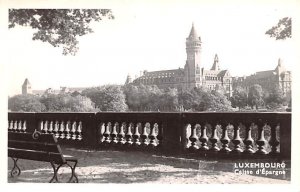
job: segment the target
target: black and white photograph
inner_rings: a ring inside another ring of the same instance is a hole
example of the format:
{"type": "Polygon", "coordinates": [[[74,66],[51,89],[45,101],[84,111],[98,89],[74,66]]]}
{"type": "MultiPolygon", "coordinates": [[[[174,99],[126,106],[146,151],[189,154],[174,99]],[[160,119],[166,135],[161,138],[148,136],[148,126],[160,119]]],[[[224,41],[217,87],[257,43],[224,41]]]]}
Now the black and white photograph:
{"type": "Polygon", "coordinates": [[[2,163],[5,168],[2,174],[5,183],[11,185],[29,183],[72,183],[73,188],[82,183],[97,184],[206,184],[210,186],[217,184],[245,184],[249,186],[257,184],[283,184],[296,191],[298,177],[296,161],[300,159],[297,153],[296,118],[297,108],[295,99],[298,92],[296,84],[299,61],[297,57],[297,14],[300,4],[296,1],[222,1],[121,1],[102,1],[67,1],[57,4],[46,1],[22,1],[18,4],[7,1],[1,6],[6,24],[0,26],[5,32],[5,50],[7,59],[1,63],[1,72],[4,78],[3,96],[4,112],[2,127],[4,155],[2,163]]]}

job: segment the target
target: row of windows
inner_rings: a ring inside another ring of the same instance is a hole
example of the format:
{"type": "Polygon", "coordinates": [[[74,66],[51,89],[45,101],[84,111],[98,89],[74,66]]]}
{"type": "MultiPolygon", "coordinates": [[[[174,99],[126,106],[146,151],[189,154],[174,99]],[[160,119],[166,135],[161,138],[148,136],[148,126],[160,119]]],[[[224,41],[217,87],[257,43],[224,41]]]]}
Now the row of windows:
{"type": "Polygon", "coordinates": [[[164,76],[168,76],[175,75],[175,72],[171,72],[167,73],[166,72],[164,73],[155,74],[151,75],[152,74],[146,74],[147,77],[156,77],[159,76],[157,77],[164,76]]]}
{"type": "Polygon", "coordinates": [[[205,80],[222,80],[222,78],[220,77],[206,76],[205,75],[205,80]]]}
{"type": "Polygon", "coordinates": [[[155,78],[157,79],[152,78],[152,79],[150,78],[148,79],[141,79],[137,81],[140,82],[145,83],[149,83],[164,82],[177,82],[181,81],[182,83],[183,79],[184,78],[175,78],[177,79],[171,78],[165,78],[159,79],[155,78]]]}

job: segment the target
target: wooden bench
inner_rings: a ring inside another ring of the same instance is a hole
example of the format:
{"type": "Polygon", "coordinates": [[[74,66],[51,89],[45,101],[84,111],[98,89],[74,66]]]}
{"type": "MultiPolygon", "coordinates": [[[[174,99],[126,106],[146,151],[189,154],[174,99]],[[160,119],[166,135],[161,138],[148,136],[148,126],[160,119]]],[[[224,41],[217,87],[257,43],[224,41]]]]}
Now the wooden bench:
{"type": "Polygon", "coordinates": [[[13,167],[10,173],[12,177],[19,176],[21,171],[17,163],[18,159],[23,159],[39,161],[46,162],[50,162],[54,172],[54,174],[49,183],[55,182],[59,182],[57,177],[58,171],[61,166],[66,165],[71,168],[71,176],[67,182],[74,182],[78,183],[78,179],[75,173],[75,169],[77,164],[77,159],[71,156],[66,156],[62,154],[62,151],[54,135],[50,134],[42,134],[37,131],[33,133],[26,133],[8,132],[8,156],[12,158],[14,163],[13,167]]]}

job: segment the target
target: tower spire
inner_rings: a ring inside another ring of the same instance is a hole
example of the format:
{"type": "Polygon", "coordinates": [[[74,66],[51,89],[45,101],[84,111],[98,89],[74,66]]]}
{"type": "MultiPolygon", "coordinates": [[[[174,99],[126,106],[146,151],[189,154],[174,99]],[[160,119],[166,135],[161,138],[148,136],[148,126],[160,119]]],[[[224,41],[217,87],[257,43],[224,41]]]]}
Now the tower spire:
{"type": "Polygon", "coordinates": [[[211,70],[220,70],[219,63],[218,55],[216,54],[215,54],[213,66],[212,66],[211,70]]]}
{"type": "Polygon", "coordinates": [[[26,78],[22,86],[22,92],[23,96],[25,94],[32,94],[31,84],[30,83],[28,79],[26,78]]]}
{"type": "Polygon", "coordinates": [[[129,73],[127,76],[127,78],[125,84],[126,85],[132,83],[132,79],[129,73]]]}
{"type": "Polygon", "coordinates": [[[193,21],[192,26],[188,39],[190,39],[197,40],[201,38],[198,36],[194,26],[194,22],[193,21]]]}

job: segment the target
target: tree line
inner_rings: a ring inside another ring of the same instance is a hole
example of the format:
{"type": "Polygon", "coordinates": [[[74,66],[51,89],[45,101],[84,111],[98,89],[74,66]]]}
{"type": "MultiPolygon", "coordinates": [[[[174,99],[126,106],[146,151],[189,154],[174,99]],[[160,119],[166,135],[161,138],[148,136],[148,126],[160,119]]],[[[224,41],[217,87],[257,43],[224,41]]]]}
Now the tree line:
{"type": "Polygon", "coordinates": [[[247,90],[239,86],[234,90],[231,98],[226,98],[224,87],[219,87],[215,90],[210,90],[204,87],[196,88],[189,90],[183,90],[179,91],[174,88],[161,89],[155,85],[130,85],[107,85],[85,89],[81,92],[65,93],[56,94],[46,93],[39,95],[28,94],[24,95],[16,95],[8,99],[8,108],[10,111],[23,112],[87,112],[110,111],[115,111],[119,112],[126,111],[167,111],[171,112],[182,111],[222,111],[245,110],[255,110],[262,108],[275,111],[284,109],[282,107],[291,104],[290,94],[286,96],[277,86],[268,91],[263,90],[261,86],[257,84],[252,86],[247,90]]]}

